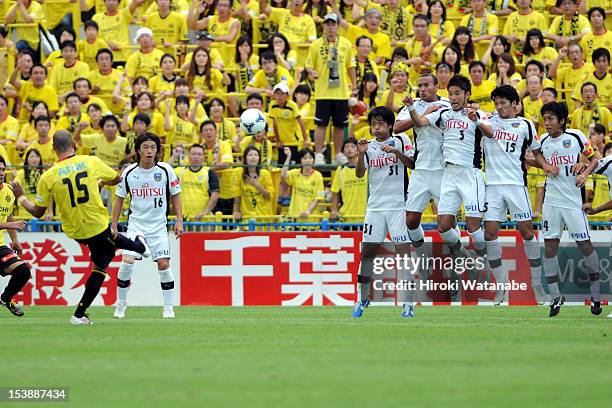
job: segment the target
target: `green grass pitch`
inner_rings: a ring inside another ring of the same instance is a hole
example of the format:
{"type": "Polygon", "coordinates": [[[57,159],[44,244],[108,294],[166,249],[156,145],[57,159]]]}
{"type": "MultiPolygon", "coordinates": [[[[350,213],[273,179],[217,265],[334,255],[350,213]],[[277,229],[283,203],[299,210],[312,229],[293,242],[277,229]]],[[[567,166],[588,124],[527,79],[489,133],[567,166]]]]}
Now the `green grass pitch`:
{"type": "Polygon", "coordinates": [[[612,401],[612,319],[591,316],[587,307],[564,307],[556,319],[547,318],[548,307],[418,307],[415,320],[400,319],[400,308],[372,307],[358,320],[351,320],[349,307],[254,307],[232,308],[208,307],[177,307],[174,321],[161,320],[161,308],[130,308],[124,320],[112,319],[113,308],[91,308],[92,326],[71,326],[68,322],[73,308],[29,307],[24,318],[15,318],[5,311],[0,320],[4,341],[1,354],[2,386],[69,386],[71,395],[68,403],[7,404],[12,406],[139,407],[441,407],[605,407],[612,401]]]}

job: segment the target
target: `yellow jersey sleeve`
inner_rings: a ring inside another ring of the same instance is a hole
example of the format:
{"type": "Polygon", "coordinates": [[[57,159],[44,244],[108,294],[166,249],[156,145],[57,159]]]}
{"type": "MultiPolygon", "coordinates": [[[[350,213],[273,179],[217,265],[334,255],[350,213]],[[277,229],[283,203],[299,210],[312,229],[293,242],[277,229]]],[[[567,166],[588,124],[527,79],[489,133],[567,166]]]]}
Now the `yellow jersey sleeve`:
{"type": "Polygon", "coordinates": [[[92,170],[92,176],[96,178],[100,179],[104,181],[109,181],[114,180],[117,176],[117,172],[105,163],[99,158],[95,156],[89,156],[90,163],[92,170]]]}
{"type": "Polygon", "coordinates": [[[330,190],[333,193],[339,193],[341,189],[340,183],[341,173],[343,171],[343,167],[340,167],[335,173],[330,190]]]}
{"type": "Polygon", "coordinates": [[[232,148],[229,142],[227,141],[221,141],[220,144],[220,159],[221,163],[229,163],[229,164],[233,163],[233,159],[232,148]]]}
{"type": "Polygon", "coordinates": [[[298,177],[301,171],[300,169],[293,169],[288,171],[287,180],[288,181],[286,181],[289,186],[291,186],[295,185],[296,180],[298,177]]]}

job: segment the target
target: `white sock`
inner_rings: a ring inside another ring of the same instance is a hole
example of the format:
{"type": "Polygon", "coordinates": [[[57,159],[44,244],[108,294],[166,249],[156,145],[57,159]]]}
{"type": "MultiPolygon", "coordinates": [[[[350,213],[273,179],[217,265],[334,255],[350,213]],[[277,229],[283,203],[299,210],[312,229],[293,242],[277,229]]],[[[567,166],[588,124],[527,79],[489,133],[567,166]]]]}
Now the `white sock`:
{"type": "MultiPolygon", "coordinates": [[[[487,243],[485,243],[485,238],[484,231],[480,228],[473,232],[469,232],[470,238],[471,236],[475,249],[476,247],[476,253],[480,256],[484,256],[486,253],[487,243]]],[[[499,260],[501,258],[501,246],[500,248],[499,260]]]]}
{"type": "Polygon", "coordinates": [[[541,271],[542,267],[540,254],[539,243],[535,236],[530,240],[524,240],[524,251],[528,260],[530,266],[532,283],[536,283],[541,284],[541,271]]]}
{"type": "Polygon", "coordinates": [[[460,236],[454,228],[448,230],[440,233],[440,235],[449,248],[452,254],[454,255],[458,254],[461,248],[460,236]]]}
{"type": "Polygon", "coordinates": [[[158,270],[160,277],[160,282],[162,290],[163,296],[163,300],[164,306],[173,306],[174,288],[174,278],[172,272],[170,268],[164,270],[158,270]]]}
{"type": "Polygon", "coordinates": [[[126,263],[122,261],[119,268],[118,275],[118,284],[117,293],[118,301],[123,303],[127,303],[127,295],[133,272],[134,264],[126,263]]]}
{"type": "Polygon", "coordinates": [[[507,282],[507,274],[502,265],[502,249],[499,241],[497,239],[490,241],[486,241],[486,248],[488,259],[489,265],[497,283],[503,283],[507,282]]]}
{"type": "Polygon", "coordinates": [[[408,235],[409,237],[412,242],[419,242],[424,240],[424,233],[423,229],[421,225],[419,225],[419,227],[415,229],[408,229],[408,235]]]}

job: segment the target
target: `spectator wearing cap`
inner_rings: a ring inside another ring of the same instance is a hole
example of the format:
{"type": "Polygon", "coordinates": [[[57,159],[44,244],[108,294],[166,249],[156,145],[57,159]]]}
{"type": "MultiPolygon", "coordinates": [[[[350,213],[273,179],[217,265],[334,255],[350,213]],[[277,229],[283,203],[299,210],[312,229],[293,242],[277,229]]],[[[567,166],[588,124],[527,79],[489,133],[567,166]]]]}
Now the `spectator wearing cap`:
{"type": "MultiPolygon", "coordinates": [[[[370,8],[365,13],[365,26],[361,27],[349,23],[345,20],[340,18],[339,22],[342,35],[349,39],[351,43],[355,44],[357,37],[365,36],[371,39],[373,43],[372,50],[370,57],[373,58],[377,65],[382,65],[386,59],[391,59],[391,41],[388,35],[381,31],[382,14],[377,8],[370,8]]],[[[336,5],[332,4],[335,15],[339,16],[340,14],[336,5]]]]}
{"type": "Polygon", "coordinates": [[[104,12],[98,12],[91,18],[99,25],[99,36],[108,43],[109,48],[113,53],[113,67],[121,66],[125,65],[125,62],[130,54],[130,24],[132,20],[132,15],[130,11],[132,6],[119,8],[119,0],[104,0],[104,4],[106,9],[104,12]]]}
{"type": "Polygon", "coordinates": [[[270,104],[269,109],[269,116],[272,120],[276,144],[277,143],[279,163],[285,162],[284,146],[288,146],[292,151],[292,156],[296,157],[298,151],[304,147],[308,148],[311,142],[306,131],[305,125],[301,117],[299,108],[295,102],[290,99],[290,90],[288,85],[284,82],[280,82],[273,87],[273,100],[270,104]]]}
{"type": "Polygon", "coordinates": [[[403,61],[395,64],[389,76],[389,88],[382,93],[381,102],[391,109],[396,113],[403,107],[403,99],[412,92],[412,86],[409,81],[409,67],[403,61]]]}
{"type": "Polygon", "coordinates": [[[161,59],[164,54],[161,50],[155,48],[155,41],[152,30],[147,27],[141,27],[136,34],[136,39],[140,49],[130,55],[127,61],[125,70],[131,84],[137,76],[144,76],[147,80],[158,74],[160,67],[160,63],[161,59]]]}
{"type": "MultiPolygon", "coordinates": [[[[196,49],[203,48],[208,51],[211,62],[211,67],[221,70],[225,68],[221,55],[218,49],[212,47],[212,45],[214,38],[208,31],[200,31],[196,37],[196,49]]],[[[194,50],[186,55],[185,62],[181,68],[181,71],[186,72],[189,70],[189,66],[193,58],[194,50]]]]}
{"type": "MultiPolygon", "coordinates": [[[[178,46],[186,43],[188,32],[186,17],[182,14],[171,9],[172,4],[172,0],[156,0],[157,11],[147,13],[144,26],[150,28],[154,36],[157,40],[157,47],[163,51],[176,57],[177,55],[178,46]]],[[[136,3],[137,7],[142,6],[146,0],[135,0],[132,4],[136,3]]]]}
{"type": "Polygon", "coordinates": [[[203,10],[204,5],[203,2],[191,2],[188,14],[188,23],[190,28],[196,30],[207,30],[212,35],[222,57],[223,63],[225,67],[229,67],[235,58],[235,47],[240,31],[240,21],[231,16],[232,0],[216,0],[215,14],[198,20],[198,17],[203,10]]]}
{"type": "Polygon", "coordinates": [[[356,80],[355,59],[352,42],[345,38],[338,35],[339,21],[338,13],[329,13],[324,18],[324,35],[312,43],[309,49],[309,54],[306,66],[309,76],[315,79],[315,160],[316,164],[324,164],[323,148],[326,130],[331,118],[333,125],[333,136],[334,150],[336,154],[335,162],[341,164],[346,162],[346,158],[341,151],[345,130],[348,126],[348,99],[351,94],[351,88],[354,95],[358,92],[356,80]]]}

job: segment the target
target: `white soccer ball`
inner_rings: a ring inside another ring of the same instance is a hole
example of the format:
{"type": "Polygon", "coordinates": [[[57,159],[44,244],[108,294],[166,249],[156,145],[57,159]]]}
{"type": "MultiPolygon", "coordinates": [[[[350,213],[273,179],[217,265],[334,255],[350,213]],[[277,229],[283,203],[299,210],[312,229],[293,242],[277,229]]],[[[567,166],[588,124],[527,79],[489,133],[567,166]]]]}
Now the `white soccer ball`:
{"type": "Polygon", "coordinates": [[[266,125],[266,120],[264,114],[260,110],[256,109],[246,109],[242,114],[240,118],[240,126],[243,132],[244,132],[248,135],[254,135],[259,133],[265,129],[266,125]]]}

